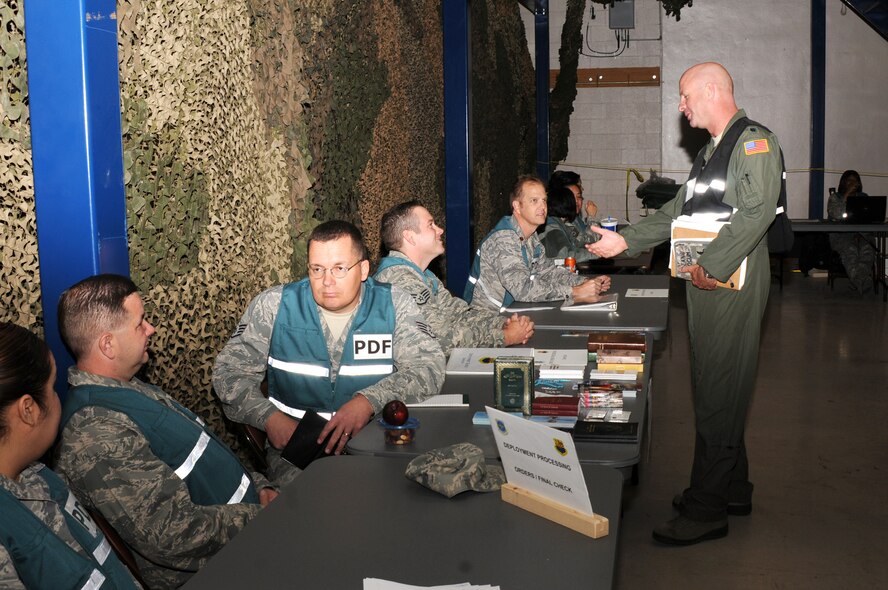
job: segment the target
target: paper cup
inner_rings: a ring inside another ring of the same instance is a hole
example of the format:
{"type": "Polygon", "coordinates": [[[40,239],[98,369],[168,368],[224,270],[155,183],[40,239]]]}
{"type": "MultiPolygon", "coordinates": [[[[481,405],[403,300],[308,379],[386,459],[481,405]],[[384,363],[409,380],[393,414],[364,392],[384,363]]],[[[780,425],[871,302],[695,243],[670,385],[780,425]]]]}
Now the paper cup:
{"type": "Polygon", "coordinates": [[[601,221],[601,227],[606,230],[615,231],[617,230],[618,221],[612,217],[608,217],[608,218],[601,221]]]}

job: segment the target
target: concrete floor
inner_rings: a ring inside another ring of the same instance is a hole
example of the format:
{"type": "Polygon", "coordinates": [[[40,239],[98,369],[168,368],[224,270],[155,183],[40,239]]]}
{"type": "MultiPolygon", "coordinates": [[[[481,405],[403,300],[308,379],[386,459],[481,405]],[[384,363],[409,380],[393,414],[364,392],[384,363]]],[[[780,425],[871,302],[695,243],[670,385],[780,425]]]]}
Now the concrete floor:
{"type": "Polygon", "coordinates": [[[825,278],[808,278],[790,271],[796,261],[786,260],[783,292],[774,281],[764,322],[758,381],[746,433],[751,479],[755,485],[752,515],[729,518],[729,537],[682,548],[664,547],[651,540],[651,528],[674,515],[670,499],[687,485],[693,450],[693,414],[690,396],[688,350],[684,286],[673,280],[668,332],[658,344],[653,368],[651,445],[640,469],[640,485],[626,488],[615,587],[621,590],[662,588],[703,589],[888,588],[888,368],[888,306],[880,296],[856,296],[841,278],[830,291],[825,278]]]}

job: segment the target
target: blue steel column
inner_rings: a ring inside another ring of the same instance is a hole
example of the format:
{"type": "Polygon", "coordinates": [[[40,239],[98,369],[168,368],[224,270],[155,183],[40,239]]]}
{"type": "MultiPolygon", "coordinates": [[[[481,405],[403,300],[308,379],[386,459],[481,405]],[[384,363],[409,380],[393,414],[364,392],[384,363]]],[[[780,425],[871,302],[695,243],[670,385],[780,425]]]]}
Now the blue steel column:
{"type": "Polygon", "coordinates": [[[537,149],[537,175],[547,183],[549,176],[549,79],[550,75],[549,58],[549,0],[536,0],[534,13],[535,19],[535,52],[536,86],[537,149]]]}
{"type": "Polygon", "coordinates": [[[472,261],[472,188],[471,177],[472,169],[471,146],[470,33],[469,0],[444,0],[442,7],[444,103],[446,240],[447,287],[454,294],[461,295],[468,277],[469,267],[472,261]]]}
{"type": "Polygon", "coordinates": [[[58,331],[57,302],[62,291],[78,280],[102,272],[129,274],[124,193],[118,69],[116,4],[114,0],[28,0],[25,4],[25,23],[39,263],[46,339],[56,358],[58,369],[57,391],[64,393],[67,367],[73,362],[63,345],[58,331]]]}
{"type": "Polygon", "coordinates": [[[810,141],[811,145],[810,160],[808,218],[821,219],[824,215],[823,203],[824,187],[825,147],[825,103],[826,35],[826,14],[825,0],[813,0],[811,10],[811,128],[810,141]]]}

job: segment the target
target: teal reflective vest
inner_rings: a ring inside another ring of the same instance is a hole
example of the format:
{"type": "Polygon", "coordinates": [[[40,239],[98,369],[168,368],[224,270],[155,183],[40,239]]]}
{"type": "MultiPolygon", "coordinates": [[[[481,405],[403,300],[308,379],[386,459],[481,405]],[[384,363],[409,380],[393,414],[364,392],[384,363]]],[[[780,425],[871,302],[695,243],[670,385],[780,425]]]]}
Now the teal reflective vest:
{"type": "Polygon", "coordinates": [[[391,296],[391,285],[375,282],[371,277],[365,281],[361,300],[351,324],[342,353],[341,364],[334,384],[331,380],[331,363],[316,304],[307,279],[285,285],[271,336],[267,371],[269,398],[279,409],[300,419],[306,409],[322,412],[336,411],[359,391],[376,383],[394,371],[393,356],[393,336],[395,328],[395,314],[391,296]]]}
{"type": "Polygon", "coordinates": [[[75,413],[86,406],[99,406],[123,413],[134,422],[146,438],[153,453],[158,459],[168,465],[187,486],[192,502],[201,505],[211,505],[259,502],[259,496],[250,476],[230,449],[193,412],[171,399],[175,410],[132,389],[94,385],[80,385],[69,390],[63,409],[60,430],[75,413]]]}
{"type": "Polygon", "coordinates": [[[424,271],[417,265],[409,259],[399,257],[387,256],[381,260],[374,276],[378,279],[379,274],[386,269],[392,267],[400,265],[406,266],[412,269],[419,274],[422,280],[433,294],[437,296],[438,286],[437,278],[428,268],[424,271]]]}
{"type": "Polygon", "coordinates": [[[9,554],[20,579],[27,588],[69,590],[113,589],[120,590],[137,588],[125,566],[120,562],[96,524],[58,476],[44,466],[37,474],[47,482],[51,498],[59,507],[68,530],[87,555],[79,553],[58,536],[9,491],[0,486],[0,541],[9,554]]]}
{"type": "MultiPolygon", "coordinates": [[[[515,226],[511,216],[505,216],[500,220],[489,234],[483,239],[476,252],[464,292],[463,298],[468,304],[472,302],[476,285],[479,280],[481,272],[481,254],[484,243],[497,232],[502,231],[512,231],[521,235],[521,230],[515,226]]],[[[543,255],[541,244],[534,252],[529,255],[526,242],[522,240],[521,247],[522,257],[525,265],[530,269],[533,257],[538,257],[543,255]]],[[[500,302],[491,301],[501,309],[508,307],[515,299],[507,289],[504,294],[504,300],[500,302]]]]}

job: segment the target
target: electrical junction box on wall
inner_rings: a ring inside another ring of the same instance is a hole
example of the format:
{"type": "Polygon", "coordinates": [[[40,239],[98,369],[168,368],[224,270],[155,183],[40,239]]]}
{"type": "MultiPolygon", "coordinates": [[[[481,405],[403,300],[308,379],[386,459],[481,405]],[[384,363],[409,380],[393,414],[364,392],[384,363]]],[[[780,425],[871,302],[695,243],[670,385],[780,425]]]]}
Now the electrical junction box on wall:
{"type": "Polygon", "coordinates": [[[609,29],[634,29],[634,0],[619,0],[612,3],[608,11],[609,19],[609,29]]]}

